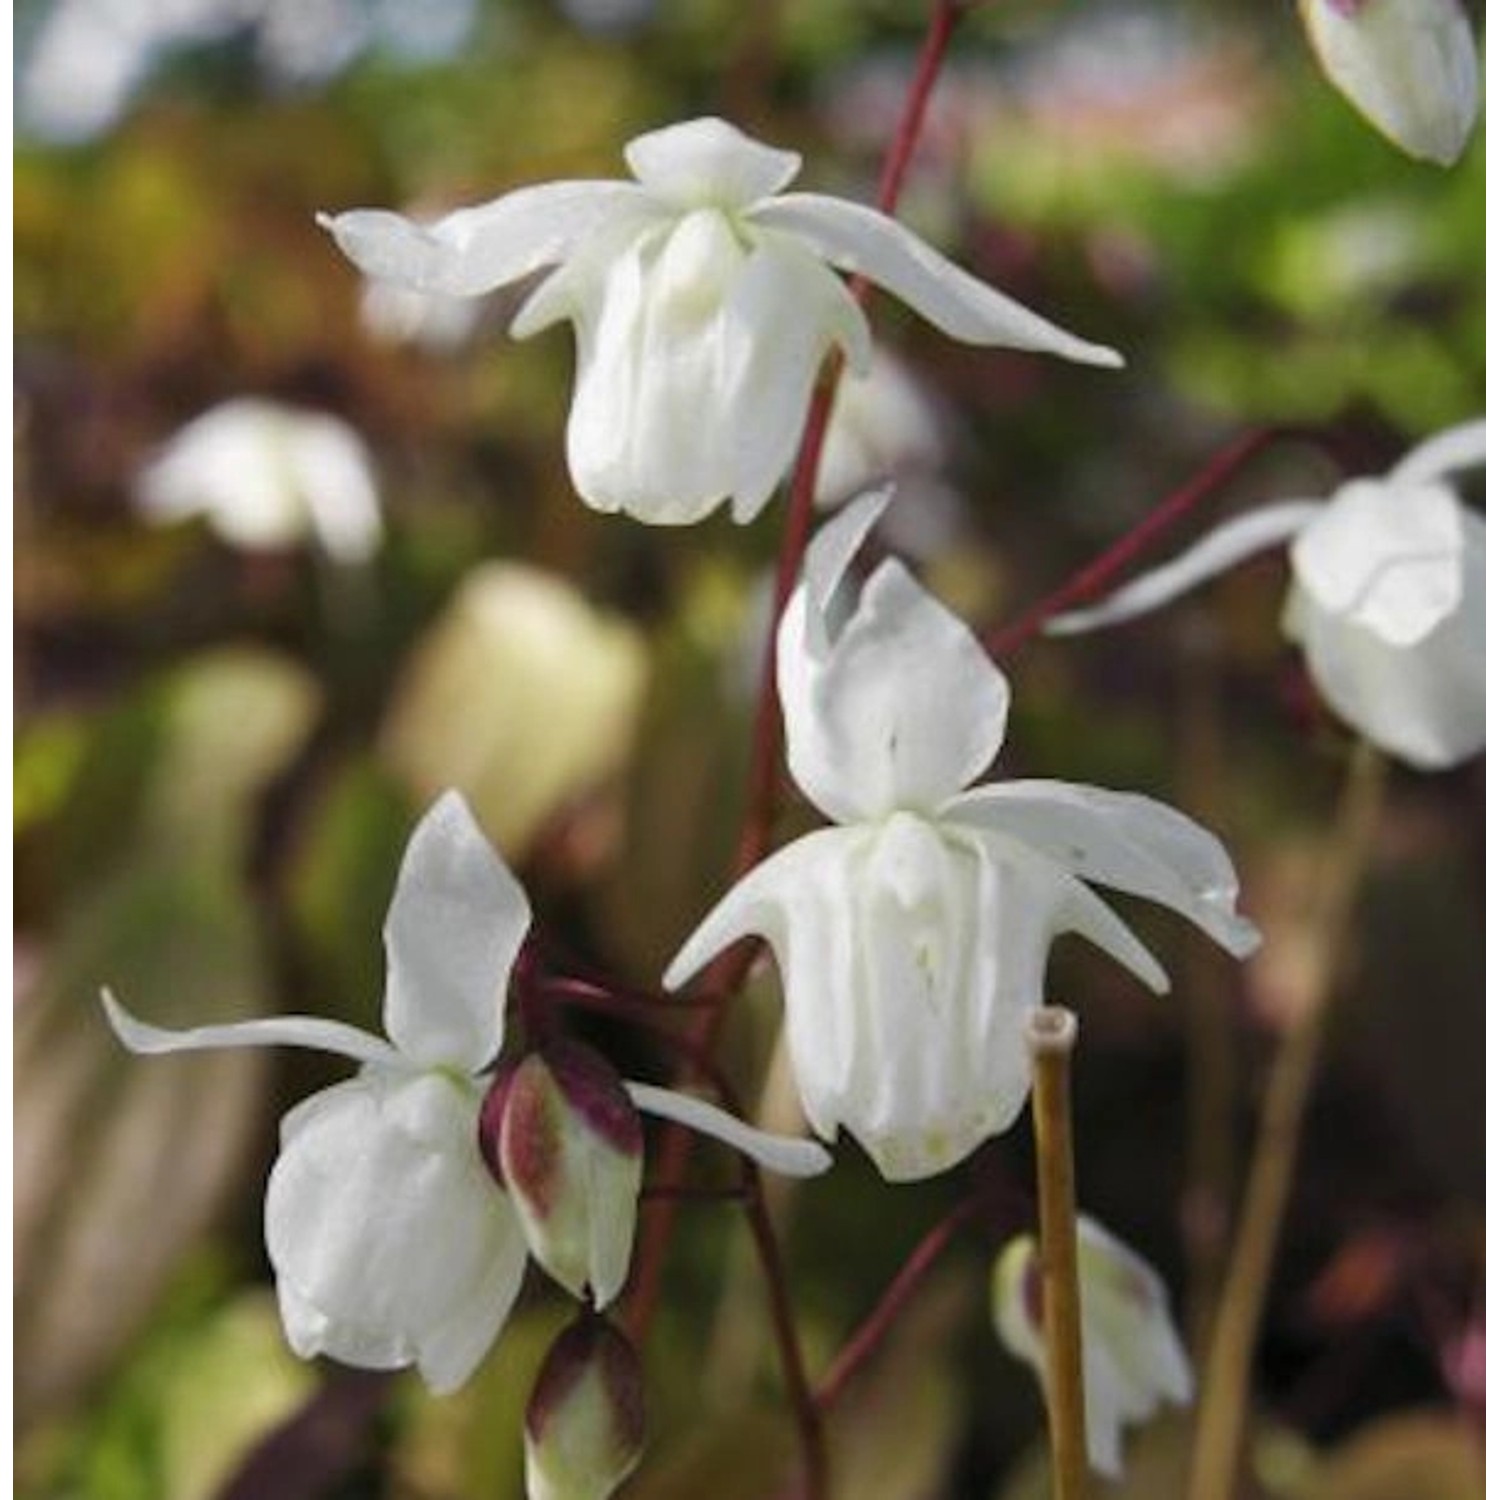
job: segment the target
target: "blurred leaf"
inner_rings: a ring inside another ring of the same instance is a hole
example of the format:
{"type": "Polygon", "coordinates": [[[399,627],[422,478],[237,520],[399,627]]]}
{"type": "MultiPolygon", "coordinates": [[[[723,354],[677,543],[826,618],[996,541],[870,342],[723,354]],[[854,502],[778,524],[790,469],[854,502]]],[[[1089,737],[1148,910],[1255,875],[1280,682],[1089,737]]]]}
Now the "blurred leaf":
{"type": "Polygon", "coordinates": [[[200,658],[144,691],[102,729],[81,771],[59,833],[72,842],[75,895],[51,935],[35,993],[21,1001],[16,1028],[17,1405],[23,1420],[74,1397],[133,1336],[188,1247],[223,1210],[256,1135],[269,1059],[259,1050],[151,1060],[130,1057],[110,1033],[96,999],[101,984],[116,987],[125,1001],[159,1023],[194,1024],[257,1015],[271,1004],[263,941],[242,872],[255,797],[301,742],[311,722],[314,690],[300,671],[261,653],[223,652],[200,658]]]}
{"type": "Polygon", "coordinates": [[[413,821],[408,798],[386,773],[363,759],[340,767],[298,829],[287,881],[290,913],[311,969],[305,987],[323,999],[326,1010],[366,1024],[383,976],[381,929],[399,864],[413,821]]]}
{"type": "Polygon", "coordinates": [[[1458,1418],[1434,1413],[1402,1413],[1368,1425],[1332,1453],[1305,1492],[1305,1500],[1478,1500],[1486,1493],[1482,1435],[1458,1418]]]}
{"type": "Polygon", "coordinates": [[[227,647],[201,653],[148,683],[98,727],[74,780],[75,790],[62,812],[54,835],[61,877],[69,888],[82,889],[101,880],[122,859],[136,860],[158,852],[164,863],[180,868],[200,863],[235,868],[245,855],[254,801],[286,765],[310,731],[318,701],[312,678],[287,660],[254,648],[227,647]]]}

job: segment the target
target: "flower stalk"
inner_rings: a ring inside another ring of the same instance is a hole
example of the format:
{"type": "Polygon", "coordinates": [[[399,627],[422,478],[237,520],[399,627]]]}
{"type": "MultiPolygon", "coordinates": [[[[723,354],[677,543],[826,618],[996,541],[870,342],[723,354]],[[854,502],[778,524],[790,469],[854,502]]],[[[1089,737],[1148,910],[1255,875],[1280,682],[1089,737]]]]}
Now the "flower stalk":
{"type": "Polygon", "coordinates": [[[1078,1031],[1076,1016],[1065,1008],[1044,1005],[1028,1018],[1026,1038],[1033,1065],[1032,1117],[1036,1144],[1043,1312],[1047,1361],[1046,1382],[1054,1500],[1083,1500],[1088,1466],[1082,1346],[1082,1319],[1077,1248],[1078,1235],[1072,1135],[1071,1064],[1078,1031]]]}
{"type": "Polygon", "coordinates": [[[1248,1416],[1251,1366],[1271,1274],[1299,1154],[1302,1129],[1312,1091],[1331,1002],[1361,880],[1370,856],[1381,810],[1386,762],[1373,745],[1361,740],[1351,760],[1322,875],[1315,930],[1320,936],[1303,1006],[1276,1053],[1262,1108],[1237,1230],[1230,1255],[1207,1362],[1188,1491],[1197,1500],[1228,1500],[1234,1490],[1248,1416]]]}

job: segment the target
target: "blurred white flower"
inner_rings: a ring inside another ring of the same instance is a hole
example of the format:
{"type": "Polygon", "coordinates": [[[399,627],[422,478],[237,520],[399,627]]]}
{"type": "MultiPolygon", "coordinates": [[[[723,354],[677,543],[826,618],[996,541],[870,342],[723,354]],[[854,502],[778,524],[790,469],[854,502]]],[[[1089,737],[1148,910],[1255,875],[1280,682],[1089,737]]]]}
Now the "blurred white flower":
{"type": "Polygon", "coordinates": [[[1307,36],[1327,77],[1360,113],[1393,143],[1413,157],[1452,166],[1464,149],[1478,113],[1479,64],[1471,26],[1459,0],[1298,0],[1307,36]]]}
{"type": "Polygon", "coordinates": [[[1448,480],[1455,471],[1484,462],[1483,419],[1449,429],[1419,446],[1382,478],[1359,478],[1342,484],[1327,501],[1287,501],[1252,511],[1217,528],[1179,558],[1140,577],[1097,606],[1059,616],[1046,627],[1052,635],[1077,633],[1141,616],[1259,551],[1290,541],[1292,583],[1282,627],[1302,647],[1310,674],[1330,706],[1350,725],[1384,751],[1420,769],[1446,769],[1479,752],[1485,744],[1484,618],[1485,614],[1485,523],[1463,505],[1448,480]]]}
{"type": "Polygon", "coordinates": [[[819,506],[831,507],[885,481],[931,473],[941,466],[945,451],[944,433],[933,401],[898,358],[877,346],[867,370],[862,373],[847,372],[839,382],[818,471],[815,496],[819,506]]]}
{"type": "Polygon", "coordinates": [[[667,971],[666,986],[677,989],[718,951],[752,932],[769,941],[782,972],[790,1054],[807,1117],[825,1140],[845,1125],[890,1180],[917,1178],[944,1170],[1015,1119],[1030,1088],[1023,1020],[1040,1003],[1048,951],[1055,936],[1073,930],[1092,940],[1158,992],[1169,986],[1161,966],[1085,882],[1094,881],[1171,906],[1237,956],[1253,950],[1259,937],[1235,911],[1237,879],[1221,844],[1183,815],[1147,798],[1057,782],[1025,781],[962,790],[988,767],[1004,739],[1010,687],[970,632],[893,560],[883,562],[851,602],[839,594],[842,578],[886,497],[858,499],[817,536],[778,633],[778,670],[791,772],[808,798],[839,826],[811,833],[772,855],[730,891],[687,941],[667,971]]]}
{"type": "MultiPolygon", "coordinates": [[[[384,1038],[332,1020],[294,1016],[171,1031],[141,1023],[105,992],[106,1015],[123,1043],[138,1054],[287,1044],[332,1053],[361,1064],[357,1076],[316,1093],[282,1118],[280,1150],[266,1190],[265,1235],[288,1341],[302,1358],[325,1353],[357,1367],[392,1370],[414,1364],[433,1392],[452,1391],[467,1379],[495,1339],[519,1291],[528,1251],[528,1227],[488,1172],[479,1144],[480,1110],[503,1039],[507,985],[531,919],[527,896],[485,839],[460,795],[448,792],[422,819],[408,845],[385,926],[387,977],[383,1006],[384,1038]]],[[[813,1143],[766,1137],[699,1100],[644,1085],[625,1085],[634,1106],[712,1134],[780,1171],[801,1175],[823,1170],[828,1157],[813,1143]]],[[[634,1212],[602,1228],[618,1243],[611,1258],[628,1263],[634,1212]]]]}
{"type": "MultiPolygon", "coordinates": [[[[1112,1478],[1122,1477],[1122,1430],[1126,1425],[1143,1422],[1165,1401],[1184,1406],[1193,1398],[1193,1377],[1184,1348],[1172,1322],[1165,1288],[1152,1266],[1090,1218],[1080,1214],[1077,1224],[1088,1457],[1092,1468],[1112,1478]]],[[[1045,1386],[1046,1366],[1040,1258],[1036,1240],[1028,1234],[1012,1240],[997,1259],[992,1278],[992,1314],[999,1337],[1011,1351],[1034,1368],[1045,1386]]]]}
{"type": "Polygon", "coordinates": [[[423,227],[388,211],[358,210],[320,219],[349,257],[368,275],[450,295],[475,295],[554,266],[517,314],[511,332],[522,338],[564,320],[574,323],[579,363],[566,443],[573,482],[589,505],[665,525],[696,522],[729,497],[736,520],[747,521],[760,510],[792,463],[817,371],[831,346],[841,346],[857,370],[868,362],[869,331],[864,315],[834,268],[856,272],[890,290],[951,336],[970,342],[1041,350],[1094,365],[1119,365],[1115,352],[1074,337],[968,275],[896,221],[871,209],[824,195],[781,192],[801,168],[800,156],[754,142],[723,120],[705,117],[636,137],[624,152],[637,181],[570,181],[527,187],[423,227]]]}
{"type": "Polygon", "coordinates": [[[182,427],[138,474],[134,494],[139,511],[153,521],[168,523],[201,513],[218,536],[236,548],[253,551],[289,549],[313,539],[336,563],[355,564],[369,560],[383,537],[380,504],[372,460],[362,437],[341,419],[256,398],[237,398],[215,407],[182,427]]]}

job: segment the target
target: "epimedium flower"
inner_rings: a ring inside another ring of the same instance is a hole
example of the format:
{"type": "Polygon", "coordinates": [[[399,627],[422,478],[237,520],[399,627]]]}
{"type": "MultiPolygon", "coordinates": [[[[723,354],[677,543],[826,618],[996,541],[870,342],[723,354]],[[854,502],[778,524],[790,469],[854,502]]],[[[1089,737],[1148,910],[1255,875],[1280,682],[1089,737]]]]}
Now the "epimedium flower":
{"type": "Polygon", "coordinates": [[[1484,618],[1485,614],[1485,522],[1462,504],[1449,479],[1455,472],[1484,462],[1483,419],[1450,428],[1417,446],[1384,476],[1350,479],[1324,501],[1290,500],[1254,510],[1217,528],[1176,559],[1136,579],[1097,606],[1059,616],[1048,624],[1050,634],[1071,634],[1135,619],[1266,548],[1289,543],[1292,583],[1283,613],[1282,628],[1301,647],[1312,679],[1333,711],[1376,746],[1420,770],[1446,769],[1481,751],[1485,742],[1484,618]]]}
{"type": "Polygon", "coordinates": [[[514,318],[512,335],[525,338],[563,320],[574,324],[579,359],[566,445],[574,485],[592,507],[664,525],[699,521],[728,497],[739,522],[756,515],[791,465],[817,372],[829,348],[838,345],[858,371],[870,358],[867,319],[835,269],[861,274],[896,295],[947,334],[967,342],[1043,351],[1095,365],[1119,365],[1115,352],[1073,336],[964,272],[891,217],[836,197],[784,191],[801,167],[801,156],[754,141],[723,120],[703,117],[638,136],[623,153],[636,181],[567,181],[526,187],[423,226],[388,211],[356,210],[320,219],[364,273],[431,292],[473,296],[552,267],[514,318]]]}
{"type": "MultiPolygon", "coordinates": [[[[420,820],[404,856],[384,930],[387,963],[382,1037],[326,1018],[287,1016],[174,1031],[142,1023],[105,991],[104,1010],[120,1041],[136,1053],[153,1054],[231,1047],[287,1045],[333,1053],[360,1064],[356,1076],[314,1094],[285,1115],[265,1202],[265,1239],[289,1344],[304,1359],[322,1353],[358,1367],[389,1370],[414,1365],[434,1393],[461,1385],[490,1348],[518,1294],[530,1247],[530,1224],[488,1172],[479,1140],[481,1109],[504,1038],[504,1007],[510,975],[532,919],[524,891],[488,843],[459,793],[448,792],[420,820]]],[[[642,1083],[622,1085],[633,1107],[690,1125],[790,1175],[812,1175],[827,1166],[827,1154],[811,1142],[784,1140],[754,1130],[702,1101],[642,1083]]],[[[627,1266],[634,1227],[634,1197],[610,1199],[593,1234],[610,1266],[627,1266]]],[[[587,1183],[562,1182],[563,1192],[587,1191],[587,1183]]]]}
{"type": "MultiPolygon", "coordinates": [[[[1164,1403],[1186,1405],[1193,1397],[1193,1377],[1187,1356],[1172,1320],[1165,1287],[1153,1267],[1090,1217],[1079,1215],[1077,1225],[1087,1452],[1091,1468],[1114,1479],[1123,1473],[1123,1428],[1146,1420],[1164,1403]]],[[[1032,1367],[1046,1386],[1046,1359],[1040,1254],[1035,1236],[1022,1235],[1003,1247],[992,1273],[992,1315],[998,1336],[1007,1348],[1032,1367]]]]}
{"type": "Polygon", "coordinates": [[[255,397],[240,397],[221,403],[183,426],[142,469],[135,483],[135,500],[143,515],[166,524],[201,513],[212,530],[231,546],[248,551],[282,550],[314,540],[334,562],[349,565],[366,562],[380,546],[383,527],[373,462],[365,442],[355,430],[337,417],[255,397]]]}
{"type": "Polygon", "coordinates": [[[669,966],[665,985],[677,989],[722,948],[751,933],[768,940],[782,973],[790,1056],[807,1118],[825,1140],[847,1127],[891,1181],[941,1172],[1015,1120],[1030,1087],[1023,1019],[1040,1002],[1048,949],[1061,932],[1082,933],[1159,992],[1169,987],[1161,966],[1087,883],[1096,882],[1173,907],[1236,956],[1253,950],[1259,934],[1234,911],[1238,885],[1226,852],[1210,834],[1177,811],[1140,796],[1040,779],[970,787],[1002,746],[1009,703],[1008,682],[963,624],[923,590],[901,564],[888,558],[849,600],[840,584],[886,495],[859,498],[816,536],[778,633],[778,675],[791,773],[807,797],[836,825],[803,836],[756,867],[708,914],[669,966]]]}
{"type": "Polygon", "coordinates": [[[1303,24],[1317,59],[1330,81],[1370,123],[1408,155],[1448,166],[1459,159],[1478,114],[1480,69],[1473,33],[1460,0],[1298,0],[1303,24]]]}

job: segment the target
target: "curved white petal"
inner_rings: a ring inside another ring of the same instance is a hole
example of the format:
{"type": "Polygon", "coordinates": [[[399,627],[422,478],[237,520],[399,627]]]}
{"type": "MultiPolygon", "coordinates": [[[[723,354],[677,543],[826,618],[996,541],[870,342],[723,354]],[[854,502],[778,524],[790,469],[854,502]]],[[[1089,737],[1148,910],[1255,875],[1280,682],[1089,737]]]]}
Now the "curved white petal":
{"type": "Polygon", "coordinates": [[[1458,159],[1473,128],[1479,104],[1479,65],[1472,30],[1459,0],[1381,0],[1377,3],[1352,5],[1342,0],[1300,0],[1300,9],[1312,46],[1329,79],[1367,120],[1396,145],[1414,157],[1450,166],[1458,159]]]}
{"type": "Polygon", "coordinates": [[[399,1077],[368,1075],[314,1095],[282,1150],[268,1182],[265,1237],[292,1346],[305,1357],[322,1352],[353,1364],[385,1369],[416,1363],[435,1392],[451,1391],[470,1374],[495,1338],[518,1292],[527,1253],[511,1205],[486,1174],[475,1143],[478,1091],[436,1074],[399,1077]]]}
{"type": "Polygon", "coordinates": [[[1078,338],[963,271],[896,220],[865,206],[818,194],[789,194],[758,205],[747,216],[756,224],[797,235],[834,266],[863,275],[885,288],[950,336],[964,342],[1046,352],[1078,362],[1104,367],[1118,367],[1124,362],[1116,351],[1078,338]]]}
{"type": "Polygon", "coordinates": [[[808,639],[808,609],[793,607],[786,612],[778,633],[778,680],[786,727],[788,763],[800,787],[821,810],[842,823],[877,818],[897,808],[934,809],[985,769],[1003,742],[1009,699],[1008,682],[965,625],[924,590],[900,564],[888,558],[865,583],[856,608],[830,646],[820,653],[808,639]]]}
{"type": "Polygon", "coordinates": [[[1465,511],[1461,602],[1435,629],[1411,646],[1394,645],[1352,619],[1329,614],[1294,584],[1284,622],[1288,634],[1302,645],[1310,674],[1332,709],[1380,748],[1419,769],[1444,770],[1481,751],[1485,743],[1485,570],[1484,523],[1465,511]]]}
{"type": "Polygon", "coordinates": [[[479,206],[459,210],[425,226],[389,211],[360,209],[334,215],[320,214],[317,222],[333,236],[342,251],[369,277],[397,282],[421,291],[451,295],[479,295],[564,259],[573,247],[618,214],[640,213],[646,198],[640,186],[625,182],[578,180],[527,186],[479,206]]]}
{"type": "Polygon", "coordinates": [[[1462,591],[1462,506],[1450,490],[1438,483],[1402,487],[1382,480],[1358,479],[1342,486],[1318,516],[1295,538],[1290,555],[1296,581],[1319,609],[1351,619],[1393,646],[1409,646],[1423,638],[1456,608],[1462,591]]]}
{"type": "Polygon", "coordinates": [[[1444,478],[1458,471],[1481,465],[1485,462],[1486,424],[1484,417],[1448,428],[1426,440],[1408,453],[1388,474],[1389,481],[1399,485],[1418,485],[1444,478]]]}
{"type": "Polygon", "coordinates": [[[716,207],[736,210],[781,190],[798,174],[802,158],[795,152],[772,148],[750,138],[734,126],[717,117],[704,117],[672,125],[637,137],[625,147],[625,159],[638,180],[654,198],[678,208],[716,207]]]}
{"type": "Polygon", "coordinates": [[[441,797],[418,824],[407,847],[385,925],[387,979],[384,1007],[384,1029],[405,1057],[425,1066],[445,1065],[475,1072],[497,1054],[503,1037],[505,1000],[510,973],[532,917],[525,893],[480,830],[463,798],[452,790],[441,797]]]}
{"type": "Polygon", "coordinates": [[[109,1023],[122,1043],[136,1054],[153,1055],[212,1049],[285,1045],[331,1053],[360,1063],[381,1066],[400,1065],[401,1057],[385,1040],[341,1022],[302,1016],[275,1017],[177,1030],[156,1027],[133,1017],[106,988],[100,995],[109,1023]]]}
{"type": "Polygon", "coordinates": [[[1024,843],[1072,875],[1160,903],[1182,914],[1234,956],[1243,958],[1260,946],[1259,930],[1235,911],[1239,880],[1224,846],[1202,826],[1165,804],[1143,796],[1056,781],[1024,780],[977,788],[959,797],[944,810],[944,818],[981,829],[996,830],[1024,843]]]}
{"type": "Polygon", "coordinates": [[[822,526],[810,541],[804,557],[802,581],[787,608],[805,612],[802,630],[807,650],[818,661],[826,660],[838,627],[847,620],[847,611],[835,619],[834,606],[837,594],[860,547],[884,513],[894,493],[894,486],[886,485],[851,500],[834,518],[822,526]]]}
{"type": "Polygon", "coordinates": [[[1217,527],[1179,557],[1135,579],[1097,605],[1054,616],[1044,627],[1046,635],[1061,636],[1085,632],[1135,619],[1160,607],[1260,551],[1288,540],[1317,518],[1324,508],[1321,502],[1291,501],[1260,508],[1217,527]]]}
{"type": "Polygon", "coordinates": [[[626,1081],[625,1088],[640,1111],[681,1124],[718,1140],[781,1175],[804,1179],[824,1173],[833,1162],[829,1153],[815,1142],[773,1134],[756,1128],[702,1099],[642,1082],[626,1081]]]}

